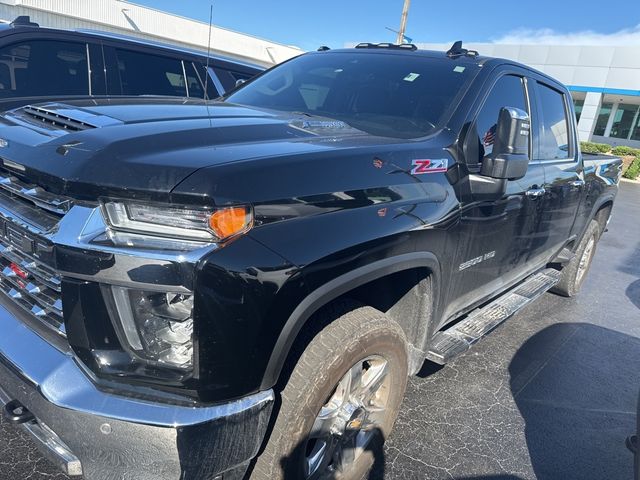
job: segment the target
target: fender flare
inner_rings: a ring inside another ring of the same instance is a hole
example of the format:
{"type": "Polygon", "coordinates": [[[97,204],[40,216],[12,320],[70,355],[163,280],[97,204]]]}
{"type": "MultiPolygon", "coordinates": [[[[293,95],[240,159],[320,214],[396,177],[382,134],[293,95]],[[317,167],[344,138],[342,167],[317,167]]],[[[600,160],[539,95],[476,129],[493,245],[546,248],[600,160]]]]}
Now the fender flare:
{"type": "Polygon", "coordinates": [[[285,362],[300,332],[312,315],[323,306],[347,292],[372,281],[394,273],[414,268],[426,268],[430,270],[432,275],[432,296],[435,303],[433,313],[437,313],[439,294],[440,263],[432,252],[415,252],[387,258],[365,265],[335,278],[315,290],[302,300],[287,320],[278,337],[264,373],[261,390],[272,388],[277,382],[285,362]]]}
{"type": "Polygon", "coordinates": [[[604,204],[609,203],[613,204],[615,199],[615,193],[606,193],[601,196],[594,204],[590,213],[589,220],[595,219],[596,213],[601,209],[604,204]]]}

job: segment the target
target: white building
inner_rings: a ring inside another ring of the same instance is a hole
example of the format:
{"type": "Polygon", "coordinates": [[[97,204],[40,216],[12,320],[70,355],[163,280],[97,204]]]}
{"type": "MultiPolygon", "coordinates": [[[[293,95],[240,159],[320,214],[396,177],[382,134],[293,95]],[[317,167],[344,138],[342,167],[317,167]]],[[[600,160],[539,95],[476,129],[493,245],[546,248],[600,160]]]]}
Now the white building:
{"type": "MultiPolygon", "coordinates": [[[[563,82],[571,92],[576,110],[580,139],[606,143],[613,145],[628,145],[640,148],[640,46],[579,46],[480,44],[469,43],[463,47],[476,50],[482,55],[511,59],[531,66],[563,82]]],[[[447,50],[451,46],[447,44],[420,44],[419,48],[439,50],[447,50]]]]}
{"type": "MultiPolygon", "coordinates": [[[[119,0],[0,0],[0,19],[10,22],[18,16],[27,15],[35,22],[44,27],[64,29],[89,29],[106,31],[173,44],[203,51],[207,51],[209,32],[209,24],[119,0]]],[[[302,53],[299,48],[280,44],[223,28],[211,26],[211,53],[266,66],[270,66],[302,53]]],[[[197,2],[208,12],[209,2],[197,2]]]]}

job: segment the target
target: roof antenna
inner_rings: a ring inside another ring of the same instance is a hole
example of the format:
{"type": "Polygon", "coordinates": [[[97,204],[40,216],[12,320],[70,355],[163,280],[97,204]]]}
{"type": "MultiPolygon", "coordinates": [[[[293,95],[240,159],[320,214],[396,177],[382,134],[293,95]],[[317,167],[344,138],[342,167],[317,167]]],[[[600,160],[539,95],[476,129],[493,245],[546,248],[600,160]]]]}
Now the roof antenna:
{"type": "Polygon", "coordinates": [[[462,47],[462,41],[456,41],[452,46],[445,54],[450,58],[455,58],[461,56],[474,56],[472,57],[478,56],[478,52],[474,50],[469,50],[462,47]]]}
{"type": "Polygon", "coordinates": [[[210,127],[212,127],[212,121],[209,108],[209,98],[208,83],[210,74],[209,71],[210,54],[211,44],[212,22],[213,8],[213,1],[210,5],[210,12],[209,25],[208,36],[207,57],[205,71],[205,102],[207,113],[209,120],[210,127]]]}

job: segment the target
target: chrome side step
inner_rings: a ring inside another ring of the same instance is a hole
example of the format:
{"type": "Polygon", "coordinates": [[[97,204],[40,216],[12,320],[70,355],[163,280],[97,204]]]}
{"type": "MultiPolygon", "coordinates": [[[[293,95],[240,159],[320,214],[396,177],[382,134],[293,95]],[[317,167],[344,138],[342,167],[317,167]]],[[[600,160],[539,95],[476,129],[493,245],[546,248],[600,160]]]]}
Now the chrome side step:
{"type": "Polygon", "coordinates": [[[446,364],[459,355],[465,352],[475,343],[493,330],[504,321],[526,305],[540,296],[559,282],[561,272],[549,268],[531,276],[523,283],[499,297],[491,303],[470,313],[465,319],[445,330],[439,332],[434,336],[427,355],[427,359],[439,364],[446,364]]]}

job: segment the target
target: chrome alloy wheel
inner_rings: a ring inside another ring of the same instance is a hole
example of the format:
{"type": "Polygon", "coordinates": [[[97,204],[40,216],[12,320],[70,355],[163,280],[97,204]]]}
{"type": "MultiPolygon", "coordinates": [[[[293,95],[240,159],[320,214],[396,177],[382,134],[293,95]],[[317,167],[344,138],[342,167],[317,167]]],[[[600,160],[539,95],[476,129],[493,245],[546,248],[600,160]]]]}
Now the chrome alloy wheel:
{"type": "Polygon", "coordinates": [[[381,434],[377,430],[384,421],[390,386],[387,361],[382,357],[373,355],[353,365],[337,384],[333,393],[318,414],[307,438],[303,468],[306,479],[318,479],[337,473],[346,473],[357,459],[366,449],[374,435],[381,434]]]}
{"type": "Polygon", "coordinates": [[[579,262],[576,278],[576,284],[580,285],[589,267],[591,258],[593,254],[596,242],[595,238],[592,236],[589,240],[584,250],[579,262]]]}

